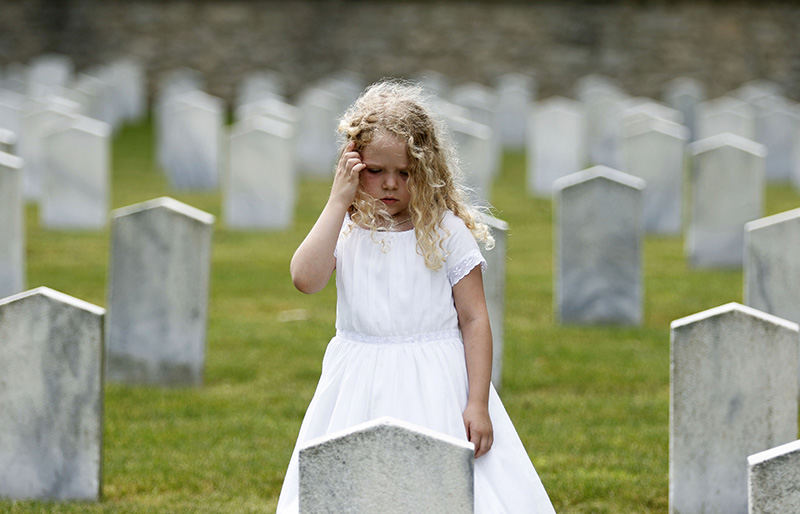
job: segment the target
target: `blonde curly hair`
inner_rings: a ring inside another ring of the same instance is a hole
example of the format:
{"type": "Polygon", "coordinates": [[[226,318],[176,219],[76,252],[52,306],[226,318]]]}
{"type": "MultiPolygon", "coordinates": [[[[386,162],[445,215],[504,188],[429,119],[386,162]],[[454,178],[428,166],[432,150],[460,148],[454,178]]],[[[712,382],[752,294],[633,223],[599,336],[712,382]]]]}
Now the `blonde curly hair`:
{"type": "MultiPolygon", "coordinates": [[[[449,235],[439,231],[445,212],[449,210],[462,219],[477,240],[483,242],[486,249],[492,249],[494,242],[487,225],[479,221],[479,210],[467,201],[466,191],[460,180],[461,174],[453,145],[449,143],[443,124],[433,118],[420,85],[402,80],[391,79],[380,81],[368,87],[345,113],[339,122],[338,130],[344,137],[341,152],[350,140],[355,142],[355,150],[360,153],[380,132],[392,134],[406,142],[409,164],[407,185],[410,195],[409,210],[417,241],[417,250],[423,257],[427,268],[438,270],[446,259],[442,240],[449,235]]],[[[373,231],[392,226],[392,218],[383,205],[359,188],[349,211],[352,221],[373,231]]]]}

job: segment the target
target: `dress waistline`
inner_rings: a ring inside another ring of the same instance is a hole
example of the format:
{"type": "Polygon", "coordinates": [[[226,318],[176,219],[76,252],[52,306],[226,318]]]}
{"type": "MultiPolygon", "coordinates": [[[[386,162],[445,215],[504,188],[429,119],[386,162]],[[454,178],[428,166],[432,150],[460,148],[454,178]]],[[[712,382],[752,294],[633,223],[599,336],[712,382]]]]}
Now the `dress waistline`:
{"type": "Polygon", "coordinates": [[[461,340],[461,333],[459,329],[446,330],[406,335],[390,335],[382,336],[370,335],[352,331],[340,330],[336,330],[336,338],[359,342],[377,344],[422,343],[456,339],[461,340]]]}

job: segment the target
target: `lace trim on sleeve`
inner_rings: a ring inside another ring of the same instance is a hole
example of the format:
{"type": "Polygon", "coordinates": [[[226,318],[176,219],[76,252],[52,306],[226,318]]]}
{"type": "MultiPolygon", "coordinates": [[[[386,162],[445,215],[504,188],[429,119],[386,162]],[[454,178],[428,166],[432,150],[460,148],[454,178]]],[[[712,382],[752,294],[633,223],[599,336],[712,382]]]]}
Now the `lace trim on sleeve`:
{"type": "Polygon", "coordinates": [[[481,265],[481,271],[485,271],[487,264],[479,250],[475,249],[468,254],[456,265],[447,272],[448,279],[452,287],[477,266],[481,265]]]}

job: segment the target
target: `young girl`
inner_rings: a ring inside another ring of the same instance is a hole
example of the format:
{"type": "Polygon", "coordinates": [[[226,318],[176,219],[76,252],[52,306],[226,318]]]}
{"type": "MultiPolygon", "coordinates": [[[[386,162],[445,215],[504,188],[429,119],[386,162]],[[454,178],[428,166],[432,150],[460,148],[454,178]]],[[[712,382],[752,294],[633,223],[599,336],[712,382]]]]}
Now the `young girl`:
{"type": "Polygon", "coordinates": [[[475,450],[475,513],[552,513],[551,503],[502,404],[490,382],[492,343],[481,273],[486,264],[478,248],[476,238],[491,246],[493,242],[486,226],[479,222],[456,180],[457,172],[450,146],[444,144],[441,131],[424,106],[420,88],[400,81],[383,81],[368,88],[341,119],[339,130],[346,138],[327,203],[314,226],[294,254],[290,268],[294,285],[305,294],[320,291],[336,270],[337,304],[336,335],[327,346],[318,387],[305,415],[279,498],[278,513],[298,511],[298,451],[307,441],[381,416],[390,416],[473,442],[475,450]]]}

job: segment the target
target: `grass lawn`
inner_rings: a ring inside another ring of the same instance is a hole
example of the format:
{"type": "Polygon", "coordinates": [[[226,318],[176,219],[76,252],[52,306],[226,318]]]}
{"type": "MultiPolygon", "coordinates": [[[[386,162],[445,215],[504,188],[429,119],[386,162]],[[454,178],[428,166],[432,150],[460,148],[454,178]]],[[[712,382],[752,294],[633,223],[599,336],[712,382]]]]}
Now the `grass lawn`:
{"type": "MultiPolygon", "coordinates": [[[[154,163],[151,126],[145,123],[124,128],[114,140],[112,207],[120,207],[166,194],[218,216],[214,231],[205,386],[193,390],[106,385],[102,502],[95,504],[78,503],[0,502],[0,512],[273,512],[303,413],[314,391],[325,346],[334,332],[335,292],[332,284],[316,295],[306,296],[293,289],[288,271],[289,259],[322,208],[330,184],[302,181],[294,226],[283,232],[240,232],[227,230],[220,221],[220,195],[171,193],[154,163]]],[[[688,269],[680,237],[648,237],[644,245],[645,321],[641,327],[561,327],[553,323],[552,208],[549,200],[526,197],[523,155],[508,153],[492,194],[497,216],[509,222],[504,372],[502,398],[558,512],[667,512],[668,504],[669,324],[672,320],[731,301],[742,301],[742,274],[738,271],[699,271],[688,269]]],[[[62,232],[40,228],[35,206],[27,207],[28,287],[44,285],[105,307],[109,232],[62,232]]],[[[800,194],[786,186],[768,187],[765,214],[772,214],[800,206],[800,194]]]]}

